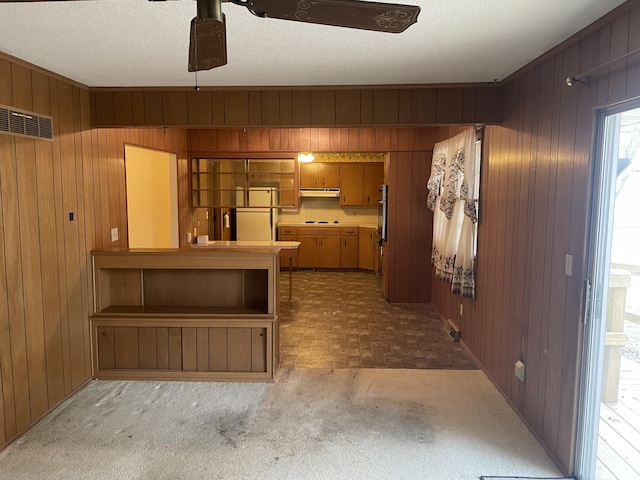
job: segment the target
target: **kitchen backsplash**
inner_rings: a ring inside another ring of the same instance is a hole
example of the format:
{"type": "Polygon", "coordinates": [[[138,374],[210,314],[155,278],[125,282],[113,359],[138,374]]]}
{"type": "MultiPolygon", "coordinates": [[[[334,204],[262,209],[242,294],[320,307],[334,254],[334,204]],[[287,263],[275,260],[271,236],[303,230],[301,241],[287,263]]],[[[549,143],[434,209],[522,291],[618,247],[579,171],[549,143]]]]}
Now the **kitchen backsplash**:
{"type": "Polygon", "coordinates": [[[306,221],[327,221],[332,223],[336,220],[340,223],[347,223],[363,225],[377,225],[378,207],[341,207],[338,198],[300,198],[300,208],[296,210],[280,210],[279,223],[303,223],[306,221]]]}

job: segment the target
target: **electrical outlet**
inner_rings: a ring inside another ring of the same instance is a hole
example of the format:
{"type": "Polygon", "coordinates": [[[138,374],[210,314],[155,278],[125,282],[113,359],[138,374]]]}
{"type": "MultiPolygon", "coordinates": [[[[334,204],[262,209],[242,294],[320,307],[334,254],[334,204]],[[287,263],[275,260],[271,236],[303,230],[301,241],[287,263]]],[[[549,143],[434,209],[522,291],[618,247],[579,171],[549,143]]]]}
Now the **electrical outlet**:
{"type": "Polygon", "coordinates": [[[111,229],[111,241],[113,242],[118,241],[119,237],[118,229],[119,228],[115,227],[111,229]]]}
{"type": "Polygon", "coordinates": [[[459,307],[459,312],[461,318],[463,315],[463,304],[460,304],[459,307]]]}
{"type": "Polygon", "coordinates": [[[515,376],[522,382],[526,381],[525,380],[525,365],[522,361],[518,360],[515,364],[515,376]]]}

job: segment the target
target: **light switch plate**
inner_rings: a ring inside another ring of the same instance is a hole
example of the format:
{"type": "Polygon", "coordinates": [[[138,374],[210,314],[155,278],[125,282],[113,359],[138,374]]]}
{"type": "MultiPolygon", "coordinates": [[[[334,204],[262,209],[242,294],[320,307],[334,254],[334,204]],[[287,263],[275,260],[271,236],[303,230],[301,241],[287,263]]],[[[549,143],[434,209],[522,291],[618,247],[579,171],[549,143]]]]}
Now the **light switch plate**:
{"type": "Polygon", "coordinates": [[[119,228],[115,227],[111,229],[111,241],[113,242],[118,241],[119,237],[118,229],[119,228]]]}
{"type": "Polygon", "coordinates": [[[525,365],[522,361],[518,360],[515,364],[515,376],[522,382],[526,381],[525,380],[525,365]]]}
{"type": "Polygon", "coordinates": [[[572,276],[572,255],[567,254],[565,257],[565,274],[568,276],[572,276]]]}

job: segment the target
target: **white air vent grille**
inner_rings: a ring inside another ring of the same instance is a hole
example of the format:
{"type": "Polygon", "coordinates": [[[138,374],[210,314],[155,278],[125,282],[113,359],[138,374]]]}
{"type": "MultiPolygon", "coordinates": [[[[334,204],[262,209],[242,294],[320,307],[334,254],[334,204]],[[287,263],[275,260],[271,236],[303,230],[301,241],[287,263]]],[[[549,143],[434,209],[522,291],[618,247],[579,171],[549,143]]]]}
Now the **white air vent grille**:
{"type": "Polygon", "coordinates": [[[2,105],[0,105],[0,133],[23,136],[53,141],[53,133],[52,118],[48,116],[39,114],[2,105]]]}

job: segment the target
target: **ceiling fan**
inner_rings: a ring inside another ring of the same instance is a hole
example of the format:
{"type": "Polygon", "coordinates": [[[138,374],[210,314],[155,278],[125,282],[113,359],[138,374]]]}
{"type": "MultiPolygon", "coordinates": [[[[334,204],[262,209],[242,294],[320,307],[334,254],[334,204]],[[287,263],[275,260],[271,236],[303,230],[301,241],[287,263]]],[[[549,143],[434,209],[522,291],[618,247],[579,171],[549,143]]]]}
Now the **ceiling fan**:
{"type": "Polygon", "coordinates": [[[211,69],[227,64],[225,15],[221,11],[221,2],[226,1],[244,7],[255,16],[263,18],[270,18],[393,33],[400,33],[416,22],[421,7],[415,6],[357,0],[197,0],[197,15],[191,22],[188,71],[192,72],[211,69]]]}
{"type": "MultiPolygon", "coordinates": [[[[197,16],[191,20],[188,71],[195,72],[218,67],[227,64],[226,37],[226,25],[225,16],[222,12],[221,3],[228,2],[244,7],[255,16],[262,18],[270,18],[392,33],[401,33],[417,21],[421,8],[417,6],[374,2],[362,0],[197,0],[197,16]]],[[[54,1],[52,0],[0,0],[9,2],[36,1],[54,1]]],[[[155,2],[167,0],[148,0],[155,2]]]]}

